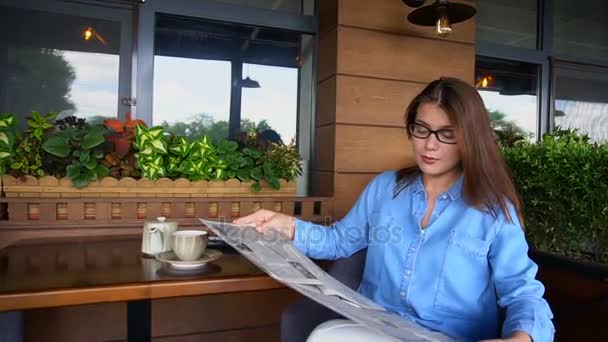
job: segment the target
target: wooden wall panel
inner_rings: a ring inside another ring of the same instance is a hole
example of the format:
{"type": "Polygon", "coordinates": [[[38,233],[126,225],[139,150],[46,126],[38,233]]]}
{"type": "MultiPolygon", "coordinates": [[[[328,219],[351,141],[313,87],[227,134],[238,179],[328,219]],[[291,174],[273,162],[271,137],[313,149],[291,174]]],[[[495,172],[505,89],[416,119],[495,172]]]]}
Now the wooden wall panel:
{"type": "Polygon", "coordinates": [[[406,107],[415,96],[426,86],[422,83],[386,80],[338,75],[337,80],[337,95],[334,115],[337,123],[345,123],[394,126],[404,127],[404,115],[406,107]]]}
{"type": "MultiPolygon", "coordinates": [[[[339,24],[344,25],[405,35],[425,37],[442,41],[458,41],[473,44],[475,36],[475,23],[474,19],[453,25],[453,33],[444,39],[438,36],[434,33],[434,27],[424,27],[411,24],[407,19],[407,15],[415,9],[406,6],[402,1],[390,0],[341,0],[339,3],[339,24]]],[[[475,1],[465,0],[458,0],[461,2],[466,2],[475,6],[475,1]]]]}
{"type": "Polygon", "coordinates": [[[413,154],[412,149],[404,128],[341,125],[337,125],[336,132],[336,142],[335,163],[336,171],[341,172],[364,172],[371,173],[400,168],[413,163],[413,154]]]}
{"type": "Polygon", "coordinates": [[[473,45],[453,42],[399,35],[348,27],[338,26],[338,73],[343,74],[399,80],[407,80],[427,83],[442,76],[450,76],[457,77],[472,83],[474,76],[474,62],[475,50],[473,45]]]}
{"type": "Polygon", "coordinates": [[[104,304],[86,305],[47,309],[38,309],[25,311],[24,319],[25,327],[24,341],[29,342],[56,342],[105,341],[122,339],[126,338],[126,303],[108,303],[104,304]]]}
{"type": "Polygon", "coordinates": [[[328,78],[336,73],[337,67],[337,29],[334,29],[326,33],[319,35],[318,63],[317,74],[317,80],[320,82],[328,78]]]}
{"type": "Polygon", "coordinates": [[[243,293],[155,300],[152,305],[152,327],[153,335],[157,337],[247,328],[278,324],[283,308],[298,296],[295,292],[289,289],[279,289],[281,290],[247,292],[243,293]]]}
{"type": "Polygon", "coordinates": [[[330,197],[334,195],[334,171],[322,171],[314,170],[311,172],[312,188],[312,196],[325,196],[330,197]]]}
{"type": "Polygon", "coordinates": [[[317,85],[316,108],[315,126],[317,127],[335,123],[336,115],[336,77],[335,75],[323,81],[317,85]]]}
{"type": "Polygon", "coordinates": [[[314,169],[322,171],[330,171],[334,170],[335,140],[335,125],[327,125],[329,126],[318,127],[315,131],[315,152],[314,169]]]}
{"type": "Polygon", "coordinates": [[[316,2],[319,7],[319,34],[323,34],[336,28],[338,24],[338,0],[322,0],[316,2]]]}
{"type": "Polygon", "coordinates": [[[365,187],[378,173],[358,173],[354,174],[344,173],[336,173],[334,180],[335,182],[335,190],[334,213],[336,218],[342,218],[350,210],[365,187]]]}
{"type": "MultiPolygon", "coordinates": [[[[269,340],[274,340],[279,333],[280,316],[285,306],[297,299],[300,295],[289,289],[274,290],[191,297],[173,298],[152,301],[152,334],[156,341],[191,341],[190,336],[197,336],[194,340],[261,341],[261,336],[265,333],[269,340]]],[[[126,336],[126,303],[105,303],[101,304],[30,310],[25,312],[25,341],[30,342],[42,341],[47,342],[58,341],[65,342],[125,340],[126,336]]]]}

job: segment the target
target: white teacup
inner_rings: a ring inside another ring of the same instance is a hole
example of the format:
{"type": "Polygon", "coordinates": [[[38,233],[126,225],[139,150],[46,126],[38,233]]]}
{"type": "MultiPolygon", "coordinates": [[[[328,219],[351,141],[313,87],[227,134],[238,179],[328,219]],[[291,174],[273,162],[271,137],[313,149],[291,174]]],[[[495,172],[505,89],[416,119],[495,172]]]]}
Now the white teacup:
{"type": "Polygon", "coordinates": [[[182,231],[177,231],[172,234],[172,248],[175,255],[182,261],[194,261],[199,259],[206,250],[208,240],[207,237],[208,233],[206,231],[196,230],[180,230],[182,231]]]}

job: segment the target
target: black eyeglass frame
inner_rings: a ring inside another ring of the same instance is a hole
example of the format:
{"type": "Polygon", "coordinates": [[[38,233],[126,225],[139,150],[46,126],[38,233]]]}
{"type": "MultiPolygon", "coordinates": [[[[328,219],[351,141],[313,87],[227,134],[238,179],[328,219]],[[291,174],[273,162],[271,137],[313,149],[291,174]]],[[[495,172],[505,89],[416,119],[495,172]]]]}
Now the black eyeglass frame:
{"type": "Polygon", "coordinates": [[[453,130],[451,129],[446,129],[444,128],[436,130],[433,130],[427,126],[423,124],[417,123],[412,123],[408,126],[408,130],[411,135],[417,138],[422,139],[427,139],[432,134],[434,134],[438,141],[442,143],[452,145],[457,144],[457,141],[449,142],[447,142],[443,140],[442,139],[438,133],[442,132],[443,131],[449,131],[453,132],[453,130]],[[424,136],[418,135],[414,133],[415,129],[416,126],[420,126],[425,128],[428,132],[429,133],[424,136]]]}

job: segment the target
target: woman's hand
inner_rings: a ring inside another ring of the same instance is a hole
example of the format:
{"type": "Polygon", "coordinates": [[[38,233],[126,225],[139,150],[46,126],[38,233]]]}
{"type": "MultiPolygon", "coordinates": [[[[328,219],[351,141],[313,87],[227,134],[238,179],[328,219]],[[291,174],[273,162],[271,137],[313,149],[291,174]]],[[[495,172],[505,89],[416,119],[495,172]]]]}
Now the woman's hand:
{"type": "Polygon", "coordinates": [[[265,232],[271,228],[285,235],[291,240],[293,240],[295,233],[295,218],[281,213],[277,213],[269,210],[261,209],[252,214],[233,221],[234,224],[241,225],[254,225],[256,229],[261,232],[265,232]]]}

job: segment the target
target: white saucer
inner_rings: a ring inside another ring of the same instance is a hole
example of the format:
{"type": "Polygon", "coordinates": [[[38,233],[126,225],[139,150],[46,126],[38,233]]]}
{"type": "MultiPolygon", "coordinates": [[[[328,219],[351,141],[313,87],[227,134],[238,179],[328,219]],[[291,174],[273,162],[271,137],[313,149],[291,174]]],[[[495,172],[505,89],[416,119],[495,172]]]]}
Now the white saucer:
{"type": "Polygon", "coordinates": [[[187,270],[199,268],[204,266],[208,263],[217,259],[222,256],[221,252],[217,250],[207,248],[203,254],[198,260],[190,261],[182,261],[171,251],[160,253],[155,256],[158,261],[165,263],[177,269],[187,270]]]}

